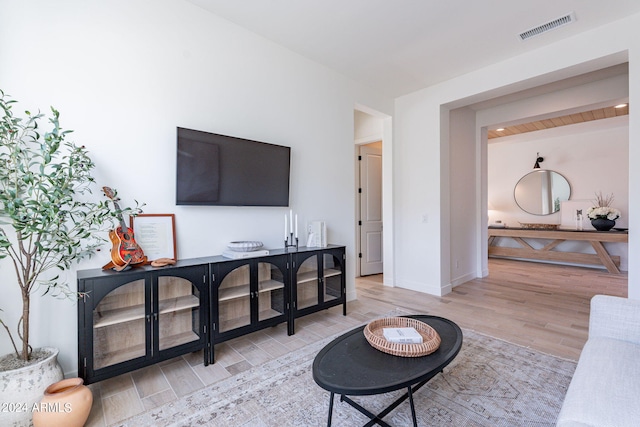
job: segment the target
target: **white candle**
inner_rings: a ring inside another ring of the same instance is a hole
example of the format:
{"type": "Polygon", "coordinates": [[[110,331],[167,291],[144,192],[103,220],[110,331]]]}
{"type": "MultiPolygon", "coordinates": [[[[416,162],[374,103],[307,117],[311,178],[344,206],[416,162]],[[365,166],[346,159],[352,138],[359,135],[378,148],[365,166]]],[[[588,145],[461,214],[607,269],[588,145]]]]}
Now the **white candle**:
{"type": "Polygon", "coordinates": [[[288,237],[287,232],[288,232],[287,228],[287,216],[285,213],[284,218],[284,240],[286,241],[288,237]]]}
{"type": "Polygon", "coordinates": [[[298,216],[296,213],[295,218],[295,237],[297,240],[298,236],[298,216]]]}
{"type": "Polygon", "coordinates": [[[290,227],[289,233],[293,233],[293,217],[292,210],[290,210],[289,218],[290,224],[289,223],[290,227]]]}

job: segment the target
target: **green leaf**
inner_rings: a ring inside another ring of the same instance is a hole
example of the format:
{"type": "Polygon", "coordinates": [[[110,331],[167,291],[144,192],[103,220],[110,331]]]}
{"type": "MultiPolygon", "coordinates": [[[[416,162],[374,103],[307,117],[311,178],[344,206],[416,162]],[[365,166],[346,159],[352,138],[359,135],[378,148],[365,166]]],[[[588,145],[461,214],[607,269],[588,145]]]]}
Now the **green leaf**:
{"type": "MultiPolygon", "coordinates": [[[[115,215],[101,196],[91,196],[95,181],[90,172],[95,166],[86,149],[64,139],[73,131],[61,128],[59,121],[59,112],[52,107],[50,116],[43,127],[49,127],[48,131],[39,131],[41,121],[46,116],[25,111],[25,118],[14,117],[10,107],[16,102],[9,98],[0,89],[0,223],[4,229],[0,227],[0,258],[12,258],[18,267],[18,281],[25,284],[25,289],[33,289],[37,283],[44,294],[59,297],[74,295],[67,284],[56,277],[46,280],[50,271],[67,269],[75,262],[94,254],[99,247],[97,243],[106,241],[106,231],[113,226],[115,215]],[[31,254],[31,264],[27,265],[18,261],[19,254],[31,254]],[[35,277],[32,272],[40,272],[35,277]]],[[[137,202],[135,209],[125,207],[125,212],[133,212],[138,209],[137,202]]],[[[21,330],[22,337],[27,335],[21,330]]]]}

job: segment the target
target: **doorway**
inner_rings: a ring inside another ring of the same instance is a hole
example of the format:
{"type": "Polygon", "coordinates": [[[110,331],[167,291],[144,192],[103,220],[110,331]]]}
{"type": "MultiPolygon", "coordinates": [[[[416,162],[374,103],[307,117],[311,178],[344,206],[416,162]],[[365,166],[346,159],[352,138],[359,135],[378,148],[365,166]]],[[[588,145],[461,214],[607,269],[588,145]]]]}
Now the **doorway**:
{"type": "Polygon", "coordinates": [[[364,105],[357,104],[354,109],[354,209],[355,213],[354,229],[356,246],[354,267],[355,278],[364,275],[371,277],[379,273],[384,286],[395,286],[393,230],[394,213],[393,206],[393,146],[392,117],[364,105]],[[361,164],[365,164],[363,175],[361,179],[361,164]],[[363,160],[358,160],[361,155],[363,160]],[[360,198],[363,193],[365,198],[360,198]]]}
{"type": "Polygon", "coordinates": [[[359,208],[358,233],[360,251],[358,255],[360,275],[365,276],[383,273],[383,222],[382,199],[382,141],[358,146],[358,173],[359,177],[358,190],[359,208]]]}

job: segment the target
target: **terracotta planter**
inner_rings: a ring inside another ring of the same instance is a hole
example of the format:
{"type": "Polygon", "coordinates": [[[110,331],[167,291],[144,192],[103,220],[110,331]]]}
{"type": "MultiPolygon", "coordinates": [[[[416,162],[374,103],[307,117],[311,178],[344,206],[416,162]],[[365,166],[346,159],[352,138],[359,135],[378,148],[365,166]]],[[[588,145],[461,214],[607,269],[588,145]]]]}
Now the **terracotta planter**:
{"type": "Polygon", "coordinates": [[[63,371],[57,361],[58,349],[52,348],[41,348],[48,352],[49,356],[38,362],[22,368],[0,372],[0,402],[7,405],[5,411],[0,412],[0,426],[22,426],[27,427],[31,425],[32,413],[33,408],[40,400],[44,389],[50,384],[63,379],[63,371]]]}
{"type": "Polygon", "coordinates": [[[33,427],[83,427],[90,413],[93,400],[92,393],[90,389],[83,384],[84,382],[82,378],[70,378],[52,384],[45,390],[43,398],[33,412],[33,427]]]}

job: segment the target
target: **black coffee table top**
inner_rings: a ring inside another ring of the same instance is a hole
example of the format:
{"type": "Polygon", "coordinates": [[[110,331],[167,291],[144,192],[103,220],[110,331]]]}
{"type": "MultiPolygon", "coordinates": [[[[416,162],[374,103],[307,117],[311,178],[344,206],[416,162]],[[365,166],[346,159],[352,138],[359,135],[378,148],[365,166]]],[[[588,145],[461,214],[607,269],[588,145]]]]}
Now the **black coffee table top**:
{"type": "Polygon", "coordinates": [[[461,329],[453,322],[440,317],[423,315],[408,316],[428,324],[436,330],[441,338],[441,345],[433,354],[420,357],[401,357],[384,353],[372,347],[366,339],[363,332],[364,326],[355,329],[340,336],[325,346],[317,355],[313,364],[313,377],[316,383],[325,390],[342,395],[370,395],[384,393],[408,387],[422,381],[428,380],[438,373],[453,360],[460,350],[463,338],[461,329]]]}

